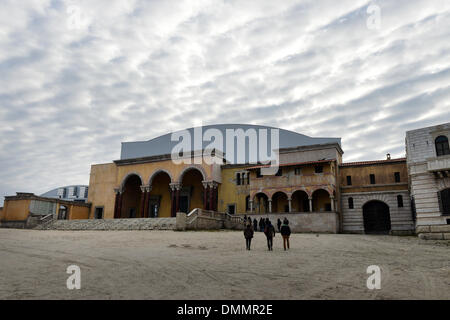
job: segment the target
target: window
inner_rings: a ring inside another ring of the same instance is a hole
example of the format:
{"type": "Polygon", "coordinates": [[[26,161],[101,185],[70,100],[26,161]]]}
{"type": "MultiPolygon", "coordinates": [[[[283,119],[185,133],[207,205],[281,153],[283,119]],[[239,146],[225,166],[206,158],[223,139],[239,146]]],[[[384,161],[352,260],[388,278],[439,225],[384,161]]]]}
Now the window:
{"type": "Polygon", "coordinates": [[[401,208],[399,207],[403,207],[403,199],[402,195],[398,195],[397,198],[398,207],[401,208]]]}
{"type": "Polygon", "coordinates": [[[449,155],[450,153],[450,151],[448,139],[446,136],[438,136],[435,140],[436,152],[437,156],[449,155]]]}
{"type": "Polygon", "coordinates": [[[229,204],[228,207],[228,214],[233,215],[235,214],[235,204],[229,204]]]}
{"type": "Polygon", "coordinates": [[[375,175],[374,174],[370,174],[370,184],[375,184],[375,175]]]}
{"type": "Polygon", "coordinates": [[[399,172],[395,172],[394,174],[394,178],[396,183],[400,182],[400,173],[399,172]]]}
{"type": "Polygon", "coordinates": [[[348,176],[346,177],[347,181],[347,185],[350,185],[348,186],[352,185],[352,180],[351,176],[348,176]]]}
{"type": "Polygon", "coordinates": [[[316,166],[315,169],[315,173],[323,173],[323,166],[316,166]]]}
{"type": "Polygon", "coordinates": [[[450,188],[438,192],[438,196],[439,206],[440,210],[443,215],[450,215],[450,188]]]}
{"type": "Polygon", "coordinates": [[[256,176],[257,178],[261,178],[262,177],[261,170],[259,167],[256,171],[256,176]]]}
{"type": "Polygon", "coordinates": [[[295,168],[295,175],[300,175],[301,173],[301,168],[295,168]]]}
{"type": "Polygon", "coordinates": [[[275,175],[276,176],[282,176],[282,168],[280,167],[275,175]]]}
{"type": "Polygon", "coordinates": [[[247,184],[250,185],[250,174],[251,173],[247,172],[247,184]]]}
{"type": "Polygon", "coordinates": [[[237,173],[236,179],[236,183],[237,185],[241,185],[241,174],[239,173],[237,173]]]}
{"type": "Polygon", "coordinates": [[[349,198],[348,199],[348,205],[349,209],[354,209],[354,205],[353,198],[351,197],[349,198]]]}

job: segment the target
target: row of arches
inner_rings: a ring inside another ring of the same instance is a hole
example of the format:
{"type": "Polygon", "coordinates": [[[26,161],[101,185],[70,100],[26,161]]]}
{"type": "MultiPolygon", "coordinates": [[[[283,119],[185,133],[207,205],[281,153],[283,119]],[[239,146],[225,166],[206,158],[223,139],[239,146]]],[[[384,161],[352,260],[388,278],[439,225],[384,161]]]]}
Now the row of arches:
{"type": "Polygon", "coordinates": [[[204,184],[205,173],[197,168],[191,167],[182,172],[179,182],[173,182],[172,177],[168,171],[160,170],[152,175],[149,181],[149,185],[144,185],[143,181],[140,175],[136,173],[128,174],[117,191],[114,216],[116,218],[136,218],[159,217],[172,217],[176,215],[176,212],[183,212],[187,213],[196,208],[217,209],[217,186],[213,186],[213,183],[204,184]]]}
{"type": "Polygon", "coordinates": [[[275,192],[270,198],[267,194],[262,192],[256,193],[252,199],[248,195],[247,200],[247,209],[252,212],[264,214],[264,213],[283,212],[311,212],[330,211],[334,211],[334,196],[330,194],[327,190],[321,189],[316,189],[310,197],[307,192],[303,190],[298,190],[292,193],[290,198],[287,193],[280,191],[275,192]]]}
{"type": "Polygon", "coordinates": [[[163,169],[159,169],[152,173],[147,181],[145,181],[140,173],[136,172],[131,172],[126,175],[122,180],[120,185],[120,189],[123,190],[129,178],[137,176],[140,180],[142,185],[152,185],[155,179],[157,179],[160,174],[165,174],[169,179],[171,183],[181,183],[185,175],[194,170],[200,174],[203,180],[207,180],[207,174],[202,166],[189,166],[184,168],[180,174],[179,174],[177,179],[174,179],[173,175],[170,171],[163,169]]]}

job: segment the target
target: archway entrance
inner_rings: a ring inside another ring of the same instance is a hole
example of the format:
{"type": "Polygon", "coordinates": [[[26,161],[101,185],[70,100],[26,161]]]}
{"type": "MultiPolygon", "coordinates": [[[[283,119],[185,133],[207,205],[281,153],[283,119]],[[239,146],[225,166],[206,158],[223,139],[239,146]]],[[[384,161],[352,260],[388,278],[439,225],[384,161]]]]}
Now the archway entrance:
{"type": "Polygon", "coordinates": [[[309,201],[308,194],[304,191],[300,190],[296,190],[292,195],[292,211],[297,212],[308,212],[310,211],[309,206],[309,201]]]}
{"type": "Polygon", "coordinates": [[[69,212],[68,211],[68,207],[63,205],[60,205],[58,212],[58,220],[66,220],[70,217],[68,217],[69,212]]]}
{"type": "Polygon", "coordinates": [[[367,203],[363,206],[363,210],[364,228],[366,234],[387,234],[391,229],[391,225],[390,214],[388,205],[381,201],[374,200],[367,203]]]}
{"type": "Polygon", "coordinates": [[[171,195],[170,188],[171,178],[166,172],[162,171],[155,175],[152,179],[151,184],[151,189],[149,197],[148,213],[147,216],[151,218],[158,217],[171,217],[171,195]]]}
{"type": "Polygon", "coordinates": [[[331,211],[331,201],[329,193],[325,190],[323,189],[319,189],[315,191],[314,192],[312,196],[313,207],[313,211],[317,212],[330,211],[331,211]]]}
{"type": "Polygon", "coordinates": [[[262,214],[268,213],[268,198],[266,194],[263,193],[259,193],[255,195],[253,203],[254,203],[254,209],[255,213],[262,214]]]}
{"type": "Polygon", "coordinates": [[[186,213],[192,212],[191,211],[196,208],[203,208],[203,196],[204,188],[202,183],[203,179],[202,173],[198,169],[192,168],[183,174],[181,181],[181,187],[179,201],[179,211],[186,213]]]}
{"type": "Polygon", "coordinates": [[[123,189],[122,202],[122,206],[119,218],[135,218],[140,217],[140,208],[141,204],[142,192],[141,188],[142,182],[139,176],[135,175],[130,175],[127,179],[124,185],[123,189]]]}
{"type": "Polygon", "coordinates": [[[289,212],[289,206],[288,199],[287,195],[283,192],[276,192],[272,197],[272,212],[276,212],[280,213],[285,212],[289,212]]]}

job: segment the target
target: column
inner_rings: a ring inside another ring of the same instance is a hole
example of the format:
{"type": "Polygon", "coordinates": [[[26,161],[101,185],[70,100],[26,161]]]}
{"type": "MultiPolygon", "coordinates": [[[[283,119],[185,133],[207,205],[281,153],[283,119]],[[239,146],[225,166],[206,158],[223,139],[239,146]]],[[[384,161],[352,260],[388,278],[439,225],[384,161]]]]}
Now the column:
{"type": "Polygon", "coordinates": [[[207,210],[214,210],[213,205],[213,198],[214,194],[213,185],[212,183],[209,183],[209,209],[207,210]]]}
{"type": "Polygon", "coordinates": [[[146,192],[144,208],[144,217],[147,218],[149,217],[149,203],[150,193],[152,189],[151,185],[146,187],[146,192]]]}
{"type": "Polygon", "coordinates": [[[292,211],[292,200],[293,199],[289,198],[288,199],[289,213],[293,212],[292,211]]]}
{"type": "Polygon", "coordinates": [[[250,213],[253,213],[253,200],[249,200],[250,213]]]}
{"type": "Polygon", "coordinates": [[[334,196],[330,196],[331,204],[331,211],[334,212],[335,211],[334,196]]]}
{"type": "Polygon", "coordinates": [[[208,198],[209,196],[209,186],[207,182],[203,181],[202,183],[204,187],[204,200],[203,198],[204,204],[204,208],[205,210],[209,210],[208,198]]]}
{"type": "Polygon", "coordinates": [[[147,196],[146,186],[141,186],[141,198],[140,213],[140,217],[143,218],[144,218],[145,212],[144,208],[145,204],[145,200],[147,196]]]}
{"type": "Polygon", "coordinates": [[[269,209],[269,213],[272,213],[272,199],[269,199],[268,202],[269,209]]]}
{"type": "Polygon", "coordinates": [[[117,218],[120,219],[121,217],[122,207],[123,193],[121,190],[119,193],[118,207],[117,218]]]}
{"type": "MultiPolygon", "coordinates": [[[[115,189],[115,198],[114,215],[114,219],[117,219],[118,217],[118,207],[120,194],[118,189],[115,189]]],[[[59,212],[59,205],[57,205],[57,215],[59,212]]]]}
{"type": "Polygon", "coordinates": [[[175,196],[176,198],[175,193],[175,189],[174,187],[173,189],[171,185],[171,216],[174,217],[176,214],[176,207],[175,196]]]}
{"type": "Polygon", "coordinates": [[[176,217],[176,214],[179,210],[179,203],[181,184],[177,183],[173,183],[169,185],[172,191],[172,217],[176,217]]]}
{"type": "Polygon", "coordinates": [[[312,212],[313,212],[313,205],[312,207],[313,203],[312,199],[313,201],[312,197],[307,198],[309,199],[309,211],[312,212]]]}
{"type": "Polygon", "coordinates": [[[213,188],[214,186],[213,205],[213,209],[214,211],[218,211],[218,184],[216,183],[212,183],[214,184],[213,188]]]}

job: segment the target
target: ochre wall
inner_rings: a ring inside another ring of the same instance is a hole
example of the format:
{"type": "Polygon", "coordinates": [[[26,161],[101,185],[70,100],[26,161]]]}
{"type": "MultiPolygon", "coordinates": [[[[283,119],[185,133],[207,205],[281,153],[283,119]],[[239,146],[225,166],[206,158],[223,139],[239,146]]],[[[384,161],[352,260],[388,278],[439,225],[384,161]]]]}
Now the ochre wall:
{"type": "Polygon", "coordinates": [[[245,184],[243,185],[236,185],[236,173],[244,170],[241,168],[224,168],[222,171],[222,182],[219,187],[219,197],[218,210],[221,212],[226,212],[228,205],[236,204],[236,213],[246,213],[246,198],[249,193],[249,186],[245,184]]]}
{"type": "Polygon", "coordinates": [[[69,206],[69,219],[71,220],[84,219],[88,219],[89,217],[90,208],[89,207],[79,206],[69,206]]]}
{"type": "Polygon", "coordinates": [[[89,188],[88,199],[88,203],[92,203],[91,211],[89,217],[93,219],[96,206],[97,207],[104,207],[104,218],[109,219],[114,218],[115,193],[114,190],[117,184],[117,166],[113,163],[107,164],[93,165],[91,168],[89,188]]]}
{"type": "Polygon", "coordinates": [[[358,166],[346,166],[340,167],[340,181],[342,193],[361,192],[384,191],[387,187],[391,190],[403,190],[408,189],[407,182],[408,184],[408,178],[406,162],[402,162],[400,163],[387,163],[358,166]],[[394,177],[394,172],[400,172],[400,183],[396,183],[394,177]],[[370,174],[375,174],[375,185],[370,185],[370,174]],[[347,176],[352,176],[352,186],[347,186],[347,176]]]}
{"type": "Polygon", "coordinates": [[[7,221],[23,221],[27,219],[29,214],[29,211],[31,200],[5,200],[4,215],[4,220],[7,221]]]}
{"type": "MultiPolygon", "coordinates": [[[[171,195],[169,187],[170,179],[168,175],[162,173],[157,175],[153,181],[152,185],[152,189],[149,196],[161,196],[160,200],[159,217],[171,217],[171,195]]],[[[149,208],[150,211],[150,205],[149,208]]]]}

